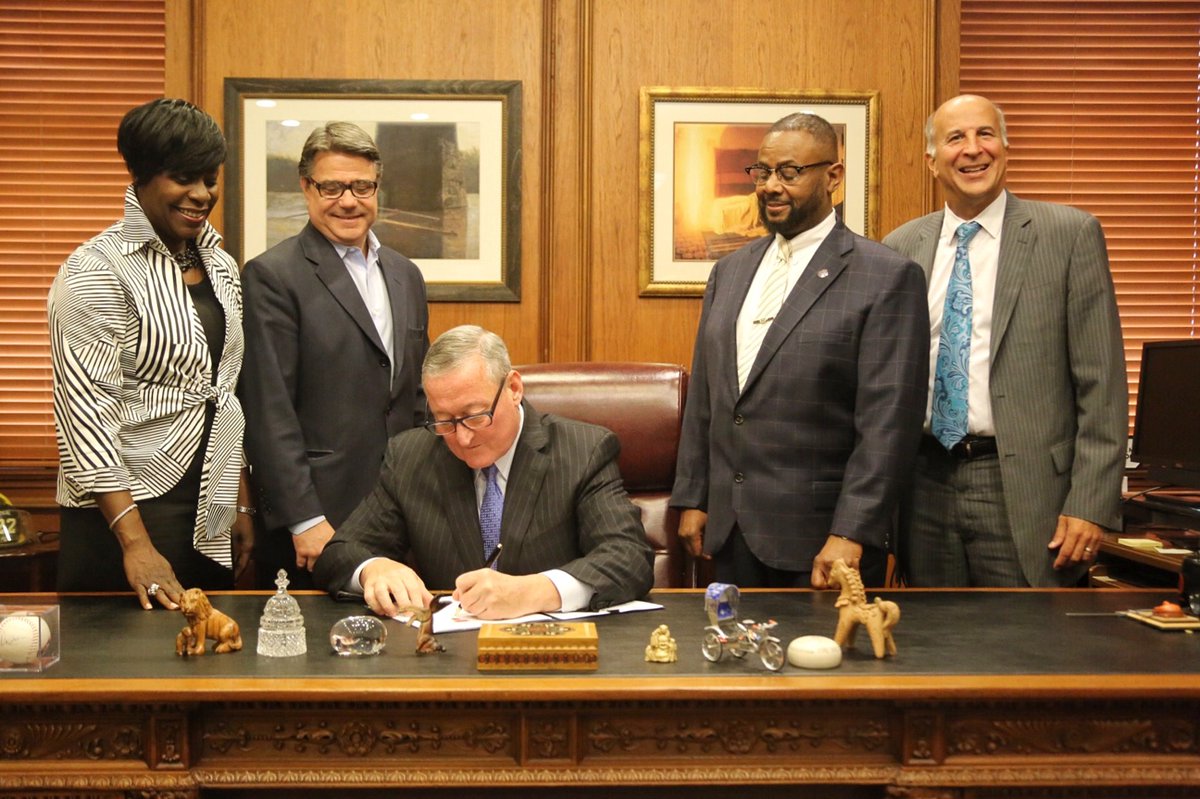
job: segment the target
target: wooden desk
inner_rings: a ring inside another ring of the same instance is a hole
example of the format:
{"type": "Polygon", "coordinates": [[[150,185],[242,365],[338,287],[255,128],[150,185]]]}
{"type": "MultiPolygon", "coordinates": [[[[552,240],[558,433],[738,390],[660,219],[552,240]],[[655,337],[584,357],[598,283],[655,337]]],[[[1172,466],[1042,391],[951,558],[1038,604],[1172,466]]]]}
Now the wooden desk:
{"type": "Polygon", "coordinates": [[[1102,540],[1096,564],[1089,570],[1089,582],[1094,587],[1112,587],[1127,588],[1146,587],[1179,588],[1181,565],[1185,555],[1164,553],[1118,544],[1118,538],[1152,538],[1171,548],[1196,549],[1200,539],[1200,521],[1194,515],[1177,510],[1172,513],[1170,505],[1155,504],[1153,499],[1138,493],[1128,496],[1123,508],[1125,530],[1119,534],[1106,534],[1102,540]]]}
{"type": "MultiPolygon", "coordinates": [[[[1200,635],[1160,632],[1111,612],[1156,604],[1162,592],[1086,591],[905,591],[886,592],[902,606],[896,659],[874,660],[865,634],[836,671],[767,673],[754,658],[707,663],[698,652],[705,621],[699,591],[655,592],[665,611],[599,618],[600,668],[594,674],[478,674],[473,633],[441,636],[448,653],[421,657],[414,654],[415,632],[390,621],[388,648],[378,658],[342,659],[329,653],[326,634],[332,622],[359,609],[315,594],[300,596],[308,633],[308,654],[284,660],[254,655],[258,618],[268,594],[213,595],[214,604],[241,622],[246,648],[238,654],[182,659],[172,653],[180,615],[139,610],[131,596],[61,598],[62,661],[41,675],[0,674],[0,797],[239,797],[270,788],[280,797],[649,797],[752,796],[763,791],[787,797],[1200,797],[1200,635]],[[679,644],[678,664],[648,664],[641,657],[651,631],[665,621],[679,644]]],[[[744,591],[741,616],[778,619],[780,638],[832,633],[837,618],[833,593],[744,591]]]]}
{"type": "MultiPolygon", "coordinates": [[[[1102,540],[1097,561],[1089,571],[1089,580],[1092,587],[1111,588],[1158,588],[1178,590],[1182,563],[1185,556],[1181,554],[1163,554],[1159,552],[1122,544],[1118,542],[1118,536],[1106,534],[1102,540]]],[[[1119,537],[1124,538],[1141,537],[1138,532],[1132,531],[1119,537]]]]}

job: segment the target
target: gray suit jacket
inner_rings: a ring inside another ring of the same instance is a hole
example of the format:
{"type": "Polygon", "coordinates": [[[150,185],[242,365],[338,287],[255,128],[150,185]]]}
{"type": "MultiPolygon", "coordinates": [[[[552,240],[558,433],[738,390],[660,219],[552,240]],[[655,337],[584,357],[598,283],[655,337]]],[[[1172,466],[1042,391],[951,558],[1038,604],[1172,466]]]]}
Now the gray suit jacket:
{"type": "Polygon", "coordinates": [[[671,505],[708,511],[704,550],[712,554],[721,548],[736,522],[755,556],[772,568],[811,572],[813,559],[832,532],[871,546],[885,547],[917,447],[927,391],[929,322],[920,267],[878,244],[850,232],[840,221],[817,251],[772,324],[740,395],[737,386],[736,320],[755,273],[772,239],[766,236],[717,261],[708,280],[694,356],[671,505]]]}
{"type": "MultiPolygon", "coordinates": [[[[653,585],[652,558],[638,510],[625,492],[617,465],[619,446],[616,436],[604,428],[537,412],[524,402],[524,423],[508,478],[501,527],[502,554],[497,565],[502,572],[519,575],[561,569],[594,589],[593,609],[642,597],[653,585]]],[[[431,590],[451,590],[459,574],[484,567],[484,556],[472,469],[456,457],[439,438],[420,428],[398,435],[390,441],[384,467],[374,488],[334,536],[319,559],[313,575],[317,584],[332,593],[345,588],[355,569],[369,557],[381,556],[411,564],[431,590]]]]}
{"type": "MultiPolygon", "coordinates": [[[[1103,233],[1096,217],[1068,206],[1023,200],[1009,193],[1002,231],[990,345],[990,390],[1007,512],[1025,577],[1034,587],[1076,584],[1083,568],[1055,572],[1052,565],[1057,553],[1047,550],[1060,514],[1082,518],[1111,529],[1121,529],[1120,494],[1125,457],[1128,416],[1127,382],[1121,329],[1103,233]]],[[[945,212],[939,211],[906,223],[883,241],[919,263],[929,277],[945,212]]]]}
{"type": "Polygon", "coordinates": [[[334,527],[342,523],[376,482],[389,437],[424,421],[424,398],[420,385],[420,368],[428,345],[426,293],[422,276],[413,262],[387,247],[380,249],[380,261],[390,299],[393,320],[395,364],[390,364],[368,310],[336,250],[310,223],[297,235],[278,244],[245,266],[243,280],[246,353],[239,388],[247,419],[246,445],[264,524],[269,530],[324,514],[334,527]]]}

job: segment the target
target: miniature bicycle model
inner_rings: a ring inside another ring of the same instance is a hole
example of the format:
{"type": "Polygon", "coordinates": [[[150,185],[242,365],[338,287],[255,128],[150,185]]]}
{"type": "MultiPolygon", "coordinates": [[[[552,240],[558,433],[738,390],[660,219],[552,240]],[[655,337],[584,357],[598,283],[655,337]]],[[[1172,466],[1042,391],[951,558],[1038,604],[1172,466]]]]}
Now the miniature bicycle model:
{"type": "Polygon", "coordinates": [[[784,666],[785,654],[779,639],[768,633],[777,624],[773,619],[762,623],[747,619],[740,621],[736,620],[739,592],[737,586],[721,583],[712,583],[707,587],[705,603],[710,625],[706,627],[701,646],[703,656],[711,662],[718,662],[726,650],[737,659],[743,658],[749,653],[757,653],[764,666],[771,671],[778,671],[784,666]]]}

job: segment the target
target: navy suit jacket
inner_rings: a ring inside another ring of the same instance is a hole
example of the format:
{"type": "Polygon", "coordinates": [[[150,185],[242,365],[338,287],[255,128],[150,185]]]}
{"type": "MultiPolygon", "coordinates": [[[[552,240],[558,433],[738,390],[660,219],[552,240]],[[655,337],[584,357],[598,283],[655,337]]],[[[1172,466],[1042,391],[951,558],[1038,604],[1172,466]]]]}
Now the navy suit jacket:
{"type": "Polygon", "coordinates": [[[424,421],[424,398],[420,385],[420,368],[429,343],[425,283],[415,264],[393,250],[381,246],[379,256],[392,309],[395,364],[390,363],[370,314],[336,249],[311,225],[246,264],[243,274],[246,351],[239,389],[246,413],[246,448],[263,519],[268,531],[323,514],[335,528],[344,521],[375,483],[389,437],[424,421]]]}
{"type": "Polygon", "coordinates": [[[719,552],[736,523],[757,559],[775,568],[806,573],[829,534],[843,535],[866,545],[885,548],[920,437],[927,392],[929,329],[923,273],[916,263],[849,231],[840,221],[817,250],[768,331],[742,392],[738,392],[736,322],[751,282],[772,238],[760,239],[717,261],[708,280],[697,337],[671,505],[708,511],[704,552],[719,552]]]}
{"type": "MultiPolygon", "coordinates": [[[[625,491],[617,464],[620,446],[615,435],[604,428],[537,412],[525,401],[524,420],[505,491],[500,540],[504,547],[497,565],[502,572],[518,575],[560,569],[593,588],[593,609],[644,596],[653,584],[652,558],[638,510],[625,491]]],[[[318,560],[313,576],[317,585],[333,592],[345,589],[355,569],[368,558],[380,556],[411,564],[431,590],[451,590],[459,574],[485,566],[473,470],[455,456],[441,439],[420,428],[396,436],[389,445],[385,465],[373,490],[335,534],[318,560]]]]}

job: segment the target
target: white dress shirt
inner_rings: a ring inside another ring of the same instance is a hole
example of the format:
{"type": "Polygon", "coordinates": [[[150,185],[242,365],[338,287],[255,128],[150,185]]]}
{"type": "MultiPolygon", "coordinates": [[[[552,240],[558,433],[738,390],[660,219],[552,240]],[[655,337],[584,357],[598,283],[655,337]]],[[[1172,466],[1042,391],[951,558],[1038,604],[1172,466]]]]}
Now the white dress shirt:
{"type": "Polygon", "coordinates": [[[393,322],[389,298],[379,257],[380,242],[373,232],[369,230],[367,238],[367,251],[365,255],[361,249],[331,242],[345,265],[360,294],[375,325],[390,361],[394,367],[393,322]]]}
{"type": "MultiPolygon", "coordinates": [[[[791,254],[784,297],[784,302],[805,270],[819,246],[834,228],[837,218],[835,212],[831,212],[822,222],[789,240],[791,254]]],[[[759,300],[773,264],[777,258],[778,244],[776,239],[769,246],[762,259],[753,279],[738,316],[736,328],[737,341],[742,341],[749,335],[759,308],[759,300]],[[769,268],[763,268],[764,263],[769,268]]]]}
{"type": "Polygon", "coordinates": [[[990,341],[1001,234],[1006,206],[1007,192],[1002,193],[972,221],[959,218],[947,206],[929,281],[928,304],[931,328],[929,389],[925,419],[925,431],[929,433],[933,393],[933,387],[945,300],[954,261],[957,243],[956,234],[958,227],[965,222],[977,221],[982,227],[971,240],[968,249],[971,272],[972,302],[972,323],[969,364],[968,409],[968,434],[992,437],[995,433],[990,397],[990,341]]]}

